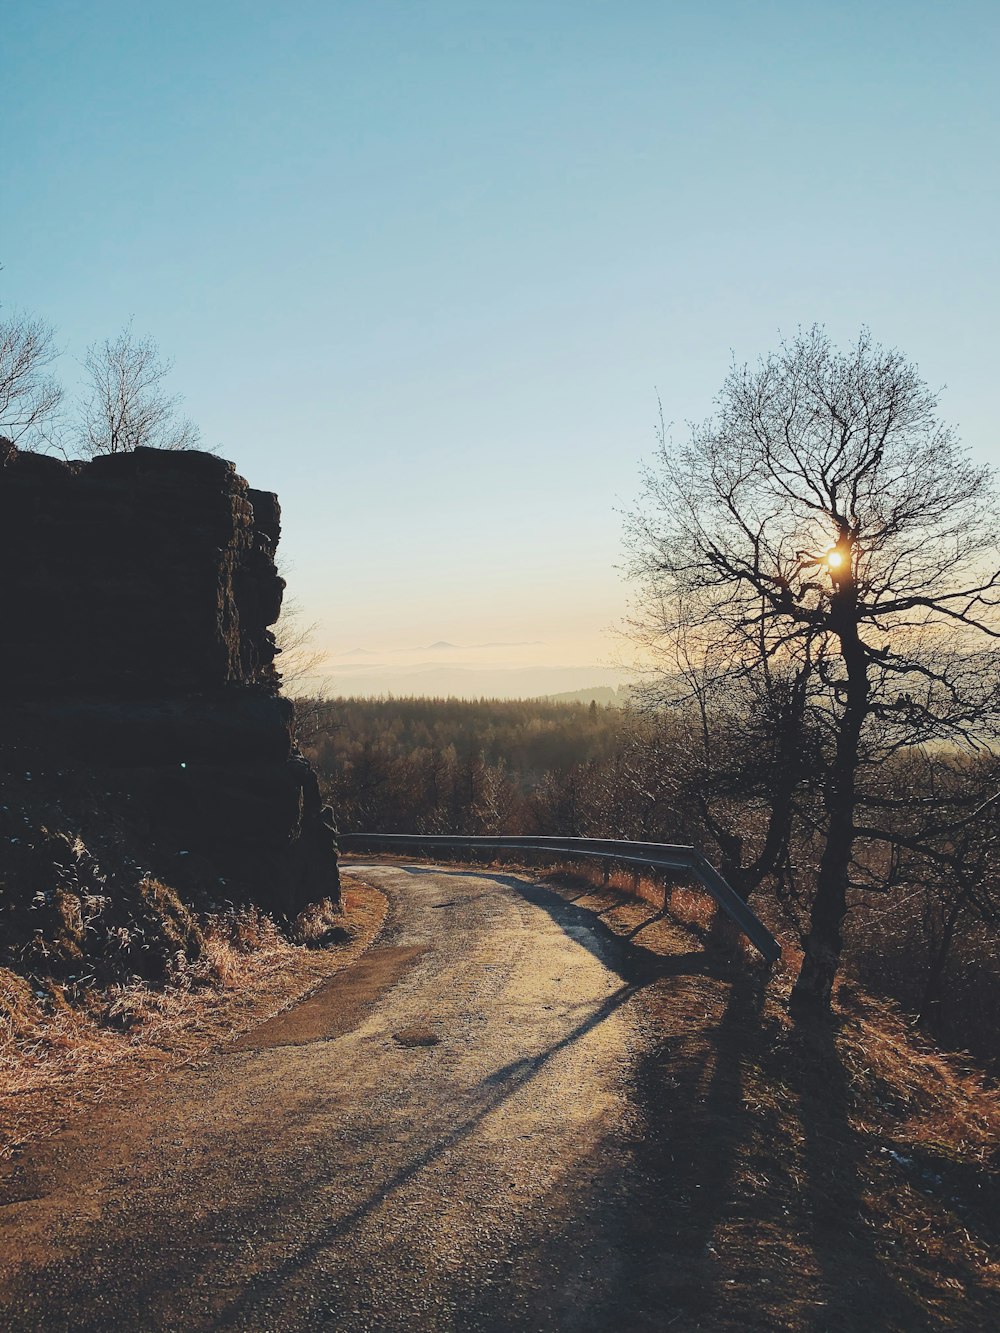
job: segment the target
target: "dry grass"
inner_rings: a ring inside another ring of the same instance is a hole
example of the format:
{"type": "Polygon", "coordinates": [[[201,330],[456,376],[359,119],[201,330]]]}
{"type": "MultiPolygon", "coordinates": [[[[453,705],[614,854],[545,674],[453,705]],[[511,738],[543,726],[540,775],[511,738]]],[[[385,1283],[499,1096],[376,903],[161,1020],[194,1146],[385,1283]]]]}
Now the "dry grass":
{"type": "Polygon", "coordinates": [[[0,1157],[10,1156],[32,1138],[56,1130],[76,1106],[92,1104],[130,1080],[146,1078],[230,1040],[308,994],[331,975],[355,960],[376,936],[385,918],[386,899],[374,889],[359,886],[345,892],[343,914],[326,902],[308,910],[296,924],[293,943],[286,939],[268,916],[253,908],[202,917],[203,952],[193,965],[178,961],[168,985],[160,988],[139,982],[82,994],[71,1004],[63,988],[51,983],[44,993],[35,993],[25,980],[0,968],[0,1157]],[[330,940],[331,928],[338,929],[338,938],[330,940]]]}

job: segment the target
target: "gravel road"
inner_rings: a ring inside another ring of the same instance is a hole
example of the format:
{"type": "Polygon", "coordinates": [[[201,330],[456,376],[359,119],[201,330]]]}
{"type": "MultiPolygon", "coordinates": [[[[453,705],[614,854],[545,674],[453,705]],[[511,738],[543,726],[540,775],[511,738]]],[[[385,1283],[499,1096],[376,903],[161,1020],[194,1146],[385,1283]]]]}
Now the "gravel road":
{"type": "Polygon", "coordinates": [[[668,1328],[674,1317],[658,1297],[656,1232],[636,1223],[637,1200],[661,1195],[660,1165],[642,1159],[643,1111],[629,1075],[647,1044],[634,958],[597,920],[538,884],[508,875],[396,865],[347,868],[390,896],[390,925],[360,964],[333,979],[315,997],[262,1025],[236,1044],[109,1107],[35,1150],[22,1169],[20,1197],[0,1208],[0,1325],[6,1329],[543,1330],[668,1328]]]}

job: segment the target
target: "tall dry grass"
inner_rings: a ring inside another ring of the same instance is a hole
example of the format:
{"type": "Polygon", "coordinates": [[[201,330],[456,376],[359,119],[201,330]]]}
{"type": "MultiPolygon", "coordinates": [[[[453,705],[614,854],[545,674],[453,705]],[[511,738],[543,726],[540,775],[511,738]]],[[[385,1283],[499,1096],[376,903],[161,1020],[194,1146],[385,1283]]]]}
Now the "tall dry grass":
{"type": "Polygon", "coordinates": [[[164,985],[155,985],[138,979],[100,989],[73,989],[52,981],[32,982],[7,968],[0,968],[0,1156],[7,1155],[34,1132],[53,1099],[87,1082],[97,1097],[118,1078],[137,1071],[154,1071],[213,1042],[224,1041],[246,1029],[257,1011],[272,1012],[324,977],[334,965],[333,956],[310,947],[328,937],[331,921],[343,922],[345,916],[327,902],[304,912],[287,939],[267,914],[252,906],[204,915],[199,920],[204,942],[199,959],[189,963],[179,954],[164,985]]]}

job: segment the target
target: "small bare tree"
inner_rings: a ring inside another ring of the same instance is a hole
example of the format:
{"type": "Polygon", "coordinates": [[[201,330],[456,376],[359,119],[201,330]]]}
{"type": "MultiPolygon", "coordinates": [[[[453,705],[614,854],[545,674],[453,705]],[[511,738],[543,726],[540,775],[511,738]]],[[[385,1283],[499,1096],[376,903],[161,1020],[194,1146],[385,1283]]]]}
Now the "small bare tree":
{"type": "Polygon", "coordinates": [[[640,589],[634,629],[658,655],[675,682],[673,698],[684,700],[684,664],[698,663],[718,699],[755,681],[766,696],[768,673],[794,681],[823,747],[821,851],[801,968],[792,1001],[799,1013],[827,1010],[840,959],[855,840],[859,765],[877,765],[902,748],[945,743],[976,749],[996,735],[1000,654],[1000,558],[996,493],[990,471],[973,465],[950,428],[939,419],[937,397],[899,353],[876,345],[865,330],[847,353],[837,352],[824,331],[814,326],[753,367],[734,367],[718,397],[716,413],[679,446],[662,430],[657,464],[646,475],[644,503],[629,525],[633,575],[640,589]]]}
{"type": "Polygon", "coordinates": [[[162,359],[156,344],[151,338],[137,338],[130,324],[114,338],[90,346],[84,364],[87,377],[87,388],[80,409],[78,432],[80,449],[85,457],[129,452],[140,446],[175,450],[200,447],[200,432],[193,422],[179,416],[180,397],[164,392],[163,383],[173,364],[162,359]]]}
{"type": "Polygon", "coordinates": [[[0,320],[0,436],[12,442],[46,446],[51,443],[50,430],[63,395],[60,385],[47,371],[58,355],[52,329],[42,321],[15,311],[0,320]]]}
{"type": "MultiPolygon", "coordinates": [[[[329,697],[329,681],[321,672],[328,655],[316,645],[317,623],[305,622],[303,608],[297,599],[284,595],[279,618],[273,627],[279,656],[276,665],[280,673],[282,690],[295,704],[296,732],[300,745],[311,744],[322,732],[336,730],[336,707],[329,697]]],[[[279,562],[278,568],[284,576],[289,570],[279,562]]]]}

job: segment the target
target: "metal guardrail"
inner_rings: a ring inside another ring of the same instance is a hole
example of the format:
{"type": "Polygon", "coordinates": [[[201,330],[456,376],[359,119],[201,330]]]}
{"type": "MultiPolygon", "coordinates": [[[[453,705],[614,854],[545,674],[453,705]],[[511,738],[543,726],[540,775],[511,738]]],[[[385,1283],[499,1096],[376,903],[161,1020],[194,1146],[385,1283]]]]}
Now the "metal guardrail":
{"type": "Polygon", "coordinates": [[[781,949],[776,939],[747,904],[700,852],[693,847],[659,843],[572,837],[568,838],[532,836],[478,836],[344,833],[338,835],[338,843],[343,850],[390,850],[394,849],[496,851],[532,850],[572,857],[595,858],[610,862],[687,872],[695,877],[767,961],[772,964],[780,957],[781,949]]]}

